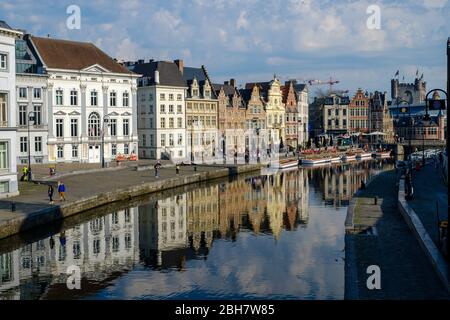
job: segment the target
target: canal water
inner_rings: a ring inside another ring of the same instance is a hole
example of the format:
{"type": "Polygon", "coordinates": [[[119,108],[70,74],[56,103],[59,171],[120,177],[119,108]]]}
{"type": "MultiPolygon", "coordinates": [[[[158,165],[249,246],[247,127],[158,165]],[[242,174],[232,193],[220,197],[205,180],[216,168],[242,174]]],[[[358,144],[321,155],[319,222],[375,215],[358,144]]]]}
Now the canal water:
{"type": "Polygon", "coordinates": [[[117,204],[76,216],[76,220],[31,234],[0,241],[0,299],[343,299],[345,287],[344,259],[345,255],[344,234],[344,223],[349,202],[361,183],[380,171],[393,166],[379,161],[368,161],[355,164],[302,169],[244,177],[189,186],[127,203],[117,204]],[[69,290],[67,283],[71,272],[78,267],[81,275],[80,288],[69,290]]]}

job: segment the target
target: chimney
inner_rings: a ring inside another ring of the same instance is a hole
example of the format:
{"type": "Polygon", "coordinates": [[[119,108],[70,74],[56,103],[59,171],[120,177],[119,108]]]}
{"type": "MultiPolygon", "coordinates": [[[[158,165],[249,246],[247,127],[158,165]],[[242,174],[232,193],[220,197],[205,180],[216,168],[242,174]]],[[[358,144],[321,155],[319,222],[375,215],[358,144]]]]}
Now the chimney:
{"type": "Polygon", "coordinates": [[[233,88],[236,87],[236,80],[234,79],[230,79],[230,84],[233,88]]]}
{"type": "Polygon", "coordinates": [[[184,61],[180,59],[176,59],[178,60],[174,60],[174,62],[178,67],[178,68],[182,75],[184,71],[184,61]]]}
{"type": "Polygon", "coordinates": [[[160,82],[159,75],[159,71],[157,70],[155,70],[154,78],[155,84],[159,84],[160,82]]]}
{"type": "Polygon", "coordinates": [[[229,81],[224,81],[224,85],[229,85],[229,81]]]}

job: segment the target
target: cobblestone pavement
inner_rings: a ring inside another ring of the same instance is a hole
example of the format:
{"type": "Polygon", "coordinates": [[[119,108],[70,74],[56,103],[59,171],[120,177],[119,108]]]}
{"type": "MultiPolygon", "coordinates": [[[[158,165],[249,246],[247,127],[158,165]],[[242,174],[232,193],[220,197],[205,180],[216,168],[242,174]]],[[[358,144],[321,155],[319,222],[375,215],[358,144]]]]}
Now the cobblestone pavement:
{"type": "Polygon", "coordinates": [[[420,171],[414,174],[413,184],[414,188],[414,198],[409,203],[420,219],[429,234],[438,247],[439,249],[438,216],[439,212],[439,221],[448,220],[448,187],[445,185],[439,168],[436,169],[433,164],[428,164],[420,171]]]}
{"type": "Polygon", "coordinates": [[[372,227],[372,232],[365,234],[346,235],[346,243],[352,246],[354,256],[346,256],[346,259],[355,260],[355,267],[346,268],[346,276],[351,278],[353,274],[348,274],[356,271],[357,285],[356,291],[359,299],[450,299],[449,295],[437,276],[425,254],[397,208],[397,175],[392,171],[382,173],[372,181],[370,185],[357,196],[357,202],[355,206],[355,222],[362,227],[372,227]],[[376,265],[380,267],[381,273],[381,290],[368,290],[366,283],[368,278],[367,269],[371,265],[376,265]],[[374,204],[374,196],[378,197],[377,205],[374,204]]]}
{"type": "MultiPolygon", "coordinates": [[[[96,193],[101,193],[153,181],[176,177],[175,167],[163,164],[160,170],[160,178],[155,178],[154,169],[141,171],[137,171],[133,168],[128,168],[123,170],[109,171],[103,171],[91,173],[80,174],[64,177],[60,180],[66,185],[66,201],[78,200],[84,197],[90,196],[96,193]]],[[[47,190],[48,186],[24,182],[19,182],[20,196],[0,200],[0,223],[6,220],[21,216],[26,216],[32,212],[52,206],[48,203],[47,190]],[[16,206],[16,211],[11,213],[11,204],[13,201],[16,206]]],[[[190,166],[181,166],[179,176],[185,176],[194,173],[194,168],[190,166]]],[[[197,172],[213,171],[219,168],[203,166],[197,166],[197,172]]],[[[59,198],[55,185],[55,194],[54,192],[55,205],[59,205],[59,198]]],[[[54,184],[58,183],[55,180],[54,184]]]]}

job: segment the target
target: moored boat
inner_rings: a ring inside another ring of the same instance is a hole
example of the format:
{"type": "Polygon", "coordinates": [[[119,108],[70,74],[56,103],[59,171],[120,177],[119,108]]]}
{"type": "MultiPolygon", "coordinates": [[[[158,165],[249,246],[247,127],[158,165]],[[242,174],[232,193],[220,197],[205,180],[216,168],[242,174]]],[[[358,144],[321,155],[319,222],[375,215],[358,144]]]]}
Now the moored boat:
{"type": "Polygon", "coordinates": [[[372,153],[368,152],[360,152],[362,153],[357,153],[356,157],[357,159],[370,158],[372,157],[372,153]]]}
{"type": "Polygon", "coordinates": [[[331,163],[331,158],[318,158],[316,159],[302,159],[302,165],[315,165],[322,164],[331,163]]]}

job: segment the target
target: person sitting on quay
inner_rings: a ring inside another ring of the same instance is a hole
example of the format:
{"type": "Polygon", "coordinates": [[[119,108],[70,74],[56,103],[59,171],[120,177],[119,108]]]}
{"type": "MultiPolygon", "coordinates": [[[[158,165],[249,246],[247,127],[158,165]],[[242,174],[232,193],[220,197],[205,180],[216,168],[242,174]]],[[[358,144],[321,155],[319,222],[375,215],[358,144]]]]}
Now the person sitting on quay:
{"type": "Polygon", "coordinates": [[[20,180],[21,181],[27,181],[28,179],[28,168],[29,167],[25,166],[24,167],[22,170],[22,176],[20,180]]]}

